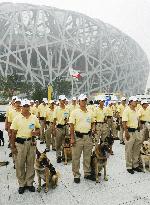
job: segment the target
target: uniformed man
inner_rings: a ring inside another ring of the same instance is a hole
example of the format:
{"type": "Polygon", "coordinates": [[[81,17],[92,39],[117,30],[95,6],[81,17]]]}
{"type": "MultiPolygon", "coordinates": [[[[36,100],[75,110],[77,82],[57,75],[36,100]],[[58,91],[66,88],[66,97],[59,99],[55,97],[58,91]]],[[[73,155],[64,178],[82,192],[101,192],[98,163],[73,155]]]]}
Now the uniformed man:
{"type": "Polygon", "coordinates": [[[121,99],[121,103],[122,104],[118,105],[117,110],[118,119],[120,126],[120,130],[119,135],[118,135],[120,140],[120,144],[124,144],[123,145],[125,144],[123,138],[123,132],[122,117],[123,111],[125,110],[126,106],[126,99],[127,98],[123,97],[121,99]]]}
{"type": "Polygon", "coordinates": [[[135,96],[131,96],[129,99],[129,105],[124,111],[122,116],[122,120],[125,133],[125,149],[126,167],[128,172],[132,174],[134,174],[134,171],[140,172],[142,171],[139,167],[139,159],[141,144],[141,140],[140,135],[138,129],[138,114],[136,110],[137,103],[137,99],[135,96]]]}
{"type": "Polygon", "coordinates": [[[93,128],[93,125],[95,121],[91,112],[87,110],[87,96],[83,94],[81,94],[78,99],[79,101],[80,108],[72,112],[69,120],[70,126],[71,139],[72,149],[72,169],[74,177],[74,182],[76,183],[80,183],[80,177],[81,175],[79,170],[80,168],[80,160],[82,152],[83,152],[83,161],[84,177],[85,179],[94,180],[96,179],[91,175],[91,167],[90,167],[92,148],[93,148],[93,144],[91,136],[91,132],[93,128]]]}
{"type": "Polygon", "coordinates": [[[79,106],[77,103],[77,101],[76,97],[73,97],[72,100],[72,102],[69,106],[69,111],[71,115],[71,112],[80,107],[79,106]]]}
{"type": "Polygon", "coordinates": [[[140,134],[142,141],[142,142],[146,140],[148,140],[149,136],[150,138],[150,133],[149,133],[150,131],[148,125],[150,125],[150,110],[147,100],[143,100],[142,102],[141,100],[141,107],[138,111],[140,123],[140,134]]]}
{"type": "Polygon", "coordinates": [[[40,131],[40,142],[41,140],[40,144],[44,144],[45,138],[44,134],[45,124],[46,112],[48,107],[47,104],[47,99],[45,98],[43,98],[42,102],[38,107],[38,116],[40,123],[41,128],[40,131]]]}
{"type": "Polygon", "coordinates": [[[56,136],[55,141],[56,139],[56,153],[57,163],[61,163],[62,157],[63,157],[63,153],[61,153],[62,145],[63,145],[65,140],[65,136],[68,135],[68,122],[69,114],[69,110],[66,106],[65,103],[66,99],[65,95],[60,95],[59,98],[59,106],[58,106],[55,108],[53,117],[54,119],[53,124],[54,136],[56,136]]]}
{"type": "Polygon", "coordinates": [[[54,100],[50,100],[49,105],[50,103],[49,107],[46,112],[46,128],[45,132],[46,144],[46,152],[49,152],[50,150],[50,144],[52,144],[52,150],[56,151],[54,150],[56,150],[55,147],[55,138],[53,130],[53,124],[54,118],[53,120],[54,110],[54,100]]]}
{"type": "Polygon", "coordinates": [[[11,141],[13,154],[17,155],[15,160],[16,166],[16,175],[18,180],[19,186],[19,191],[18,189],[19,194],[23,194],[25,190],[25,187],[29,189],[30,192],[35,192],[35,188],[33,185],[35,173],[34,170],[34,166],[36,150],[36,145],[35,141],[34,136],[38,136],[40,133],[40,126],[39,121],[36,116],[31,114],[30,111],[30,102],[28,101],[23,101],[22,104],[22,111],[20,115],[14,119],[11,126],[12,132],[12,136],[11,141]]]}
{"type": "MultiPolygon", "coordinates": [[[[12,153],[12,147],[11,143],[12,131],[10,128],[13,121],[17,116],[21,114],[21,99],[18,99],[18,97],[15,101],[14,105],[14,109],[11,109],[8,114],[8,133],[10,141],[10,143],[11,153],[12,153]]],[[[15,155],[9,154],[10,157],[12,155],[14,164],[14,169],[15,167],[15,156],[13,156],[15,155]]]]}
{"type": "Polygon", "coordinates": [[[6,112],[5,126],[5,130],[8,131],[8,118],[9,112],[13,110],[14,109],[15,101],[18,97],[17,96],[13,96],[12,99],[12,100],[6,112]]]}
{"type": "Polygon", "coordinates": [[[97,99],[99,101],[99,105],[95,110],[96,127],[96,132],[95,137],[96,135],[96,140],[95,144],[98,144],[100,142],[104,142],[107,136],[108,138],[109,134],[109,128],[107,123],[106,122],[106,115],[104,107],[105,100],[104,97],[100,96],[98,96],[97,99]]]}

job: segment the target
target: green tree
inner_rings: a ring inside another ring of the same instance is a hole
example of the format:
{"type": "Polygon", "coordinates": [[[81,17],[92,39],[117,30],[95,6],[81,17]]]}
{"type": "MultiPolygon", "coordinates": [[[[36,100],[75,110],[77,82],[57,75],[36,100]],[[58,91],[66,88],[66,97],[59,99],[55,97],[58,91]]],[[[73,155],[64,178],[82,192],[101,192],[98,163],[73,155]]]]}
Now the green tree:
{"type": "Polygon", "coordinates": [[[3,97],[7,98],[11,98],[14,94],[15,93],[23,93],[27,95],[31,92],[32,88],[32,83],[30,83],[26,81],[24,82],[20,80],[20,76],[15,73],[11,75],[9,75],[6,77],[5,77],[1,75],[0,74],[1,90],[3,94],[3,97]]]}
{"type": "Polygon", "coordinates": [[[53,94],[55,99],[56,98],[60,95],[63,94],[67,96],[70,96],[71,90],[71,82],[69,81],[67,81],[61,78],[57,77],[53,82],[52,84],[53,90],[53,94]]]}
{"type": "Polygon", "coordinates": [[[39,100],[41,102],[43,98],[47,98],[47,94],[48,90],[47,92],[47,87],[42,87],[40,84],[36,83],[33,85],[32,95],[31,96],[33,100],[39,100]]]}

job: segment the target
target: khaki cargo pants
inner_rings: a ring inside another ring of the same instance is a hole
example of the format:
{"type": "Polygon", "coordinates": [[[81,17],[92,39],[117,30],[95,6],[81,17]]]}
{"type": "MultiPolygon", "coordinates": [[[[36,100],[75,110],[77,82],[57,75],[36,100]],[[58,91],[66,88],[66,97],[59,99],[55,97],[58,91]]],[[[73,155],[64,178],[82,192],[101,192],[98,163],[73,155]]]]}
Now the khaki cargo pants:
{"type": "Polygon", "coordinates": [[[40,126],[40,141],[44,141],[45,139],[44,133],[45,121],[43,120],[39,120],[41,128],[40,126]]]}
{"type": "Polygon", "coordinates": [[[108,124],[106,123],[97,123],[96,126],[96,130],[95,139],[96,137],[95,141],[95,145],[96,145],[101,141],[105,141],[106,137],[110,136],[109,135],[109,131],[108,124]]]}
{"type": "Polygon", "coordinates": [[[107,122],[109,130],[111,130],[112,134],[114,138],[117,137],[117,132],[116,128],[117,126],[115,122],[113,122],[113,117],[111,118],[107,118],[107,122]]]}
{"type": "Polygon", "coordinates": [[[84,176],[90,175],[91,169],[90,162],[91,164],[91,157],[93,145],[92,138],[87,135],[83,135],[83,138],[81,138],[75,137],[75,144],[72,148],[72,168],[73,174],[75,178],[79,178],[81,174],[80,175],[79,169],[80,171],[80,160],[82,152],[83,152],[83,164],[84,176]]]}
{"type": "Polygon", "coordinates": [[[67,125],[63,126],[65,127],[60,128],[56,128],[56,136],[55,141],[56,139],[55,143],[56,141],[55,145],[56,143],[56,158],[63,156],[61,155],[62,147],[65,141],[65,137],[68,135],[69,131],[69,126],[67,125]]]}
{"type": "Polygon", "coordinates": [[[121,143],[124,142],[124,134],[123,136],[124,132],[122,121],[122,118],[119,119],[120,123],[120,130],[118,136],[119,139],[121,143]]]}
{"type": "Polygon", "coordinates": [[[140,151],[142,140],[140,136],[140,133],[137,131],[133,132],[129,132],[130,138],[128,141],[125,139],[125,154],[126,164],[126,168],[129,169],[135,168],[139,166],[139,161],[140,151]]]}
{"type": "Polygon", "coordinates": [[[28,186],[32,186],[34,181],[35,172],[34,170],[34,166],[36,151],[36,146],[32,146],[31,143],[31,141],[27,141],[23,143],[25,144],[16,143],[16,147],[18,152],[16,156],[15,162],[16,168],[16,175],[18,180],[19,186],[20,187],[28,186]]]}
{"type": "Polygon", "coordinates": [[[55,149],[55,137],[53,133],[53,123],[50,123],[47,127],[46,131],[45,132],[46,146],[46,148],[50,149],[50,144],[52,144],[52,149],[55,149]]]}

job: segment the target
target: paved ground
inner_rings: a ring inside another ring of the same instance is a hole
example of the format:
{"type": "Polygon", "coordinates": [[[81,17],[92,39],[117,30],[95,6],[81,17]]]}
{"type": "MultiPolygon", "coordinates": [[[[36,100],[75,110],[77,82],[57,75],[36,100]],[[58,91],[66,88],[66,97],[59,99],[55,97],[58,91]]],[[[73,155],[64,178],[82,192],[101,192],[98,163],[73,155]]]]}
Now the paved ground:
{"type": "MultiPolygon", "coordinates": [[[[55,152],[51,151],[48,155],[56,169],[61,173],[61,177],[57,188],[53,190],[50,190],[46,195],[43,190],[41,193],[29,193],[27,190],[23,195],[19,195],[17,191],[18,187],[17,181],[15,175],[15,170],[13,169],[13,165],[10,158],[8,157],[9,151],[6,144],[4,147],[0,147],[0,160],[9,160],[10,164],[6,167],[0,167],[0,185],[1,189],[0,194],[0,205],[9,205],[7,204],[16,205],[46,205],[50,204],[57,205],[74,205],[78,204],[83,205],[83,204],[88,205],[120,205],[146,205],[150,204],[150,173],[135,173],[133,176],[126,172],[125,166],[124,155],[124,146],[119,144],[119,141],[115,141],[114,147],[114,151],[115,155],[110,157],[108,163],[108,171],[109,181],[105,182],[102,178],[99,184],[97,184],[91,181],[86,181],[82,176],[80,185],[73,183],[73,178],[71,170],[71,163],[66,166],[62,164],[56,164],[55,159],[55,152]]],[[[40,150],[44,150],[44,145],[38,145],[40,150]]],[[[35,178],[35,185],[37,188],[37,178],[35,178]]],[[[4,126],[1,122],[0,126],[3,130],[4,126]]],[[[7,142],[7,136],[5,132],[5,137],[7,142]]]]}

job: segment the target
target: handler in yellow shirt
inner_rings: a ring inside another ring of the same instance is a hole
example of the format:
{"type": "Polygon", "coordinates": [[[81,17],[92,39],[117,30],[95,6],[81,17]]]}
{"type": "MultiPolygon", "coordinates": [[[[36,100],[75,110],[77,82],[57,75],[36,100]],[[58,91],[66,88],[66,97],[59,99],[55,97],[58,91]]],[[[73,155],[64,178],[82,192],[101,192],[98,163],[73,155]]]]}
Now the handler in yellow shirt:
{"type": "Polygon", "coordinates": [[[69,106],[69,111],[71,115],[71,112],[80,107],[79,106],[77,103],[77,101],[76,97],[73,97],[72,100],[72,102],[69,106]]]}
{"type": "Polygon", "coordinates": [[[54,113],[54,100],[50,100],[49,105],[49,107],[46,112],[46,128],[45,132],[46,144],[46,152],[49,152],[50,150],[50,144],[52,144],[52,150],[56,151],[55,150],[55,138],[53,130],[53,125],[54,117],[53,119],[54,113]]]}
{"type": "Polygon", "coordinates": [[[56,139],[56,153],[57,163],[61,163],[62,157],[63,157],[63,153],[61,153],[62,149],[61,151],[62,145],[63,145],[65,140],[65,136],[68,135],[68,124],[69,114],[69,110],[67,106],[65,104],[66,99],[65,95],[61,95],[60,97],[59,95],[59,106],[58,106],[55,108],[53,118],[54,118],[53,125],[54,135],[56,136],[55,141],[56,139]]]}
{"type": "Polygon", "coordinates": [[[36,143],[34,137],[34,136],[38,136],[40,133],[40,125],[38,120],[36,116],[31,114],[30,111],[30,102],[28,101],[23,101],[22,104],[22,111],[20,115],[13,120],[11,127],[12,131],[12,135],[11,142],[12,146],[13,154],[16,154],[16,161],[15,159],[16,165],[16,175],[18,180],[19,186],[19,191],[18,189],[19,194],[23,194],[25,190],[25,187],[29,187],[28,188],[30,192],[35,192],[35,188],[33,185],[35,173],[34,170],[34,166],[36,150],[36,143]]]}
{"type": "Polygon", "coordinates": [[[86,106],[87,102],[87,98],[86,95],[82,94],[78,97],[79,101],[80,108],[72,112],[70,117],[69,120],[70,125],[71,141],[72,146],[73,144],[72,151],[72,169],[74,177],[74,182],[76,183],[80,183],[80,175],[81,175],[79,171],[80,167],[80,160],[82,152],[83,152],[83,164],[84,174],[84,178],[87,179],[95,181],[95,178],[90,174],[91,172],[91,168],[90,164],[91,160],[91,156],[93,145],[92,139],[90,134],[92,130],[95,120],[92,115],[90,111],[87,110],[86,106]]]}
{"type": "Polygon", "coordinates": [[[134,171],[140,172],[142,171],[139,167],[139,160],[141,144],[141,140],[140,135],[138,131],[138,114],[136,110],[137,103],[137,99],[135,96],[131,96],[129,99],[129,104],[128,108],[125,109],[122,116],[122,120],[125,133],[125,150],[126,166],[127,170],[130,174],[134,174],[134,171]]]}
{"type": "Polygon", "coordinates": [[[123,138],[123,131],[122,118],[123,112],[127,106],[126,103],[126,99],[127,98],[123,97],[121,99],[121,103],[122,104],[118,105],[117,111],[118,119],[120,126],[120,130],[119,135],[118,135],[120,140],[120,144],[124,144],[123,145],[125,144],[123,138]]]}
{"type": "Polygon", "coordinates": [[[98,144],[101,140],[101,142],[104,142],[107,136],[108,138],[109,134],[109,130],[108,125],[106,122],[106,115],[104,107],[105,100],[102,96],[98,96],[97,99],[99,101],[99,105],[95,110],[96,127],[96,132],[95,137],[96,135],[96,142],[94,143],[98,144]]]}
{"type": "Polygon", "coordinates": [[[142,102],[141,100],[141,106],[142,106],[138,111],[140,122],[140,133],[142,141],[142,142],[149,139],[147,138],[150,138],[150,110],[147,100],[143,100],[142,102]]]}

